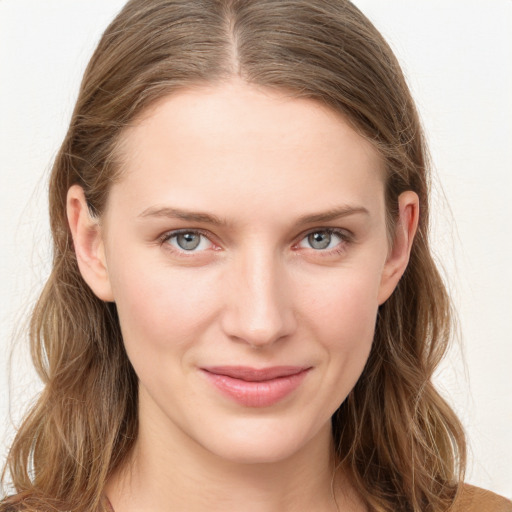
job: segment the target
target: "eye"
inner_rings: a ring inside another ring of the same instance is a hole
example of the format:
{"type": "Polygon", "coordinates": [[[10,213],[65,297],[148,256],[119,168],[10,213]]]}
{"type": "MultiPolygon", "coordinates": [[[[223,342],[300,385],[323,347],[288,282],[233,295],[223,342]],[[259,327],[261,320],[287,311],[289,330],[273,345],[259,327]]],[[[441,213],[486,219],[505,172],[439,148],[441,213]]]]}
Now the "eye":
{"type": "Polygon", "coordinates": [[[181,231],[177,231],[166,233],[161,239],[162,244],[168,244],[174,250],[181,252],[200,252],[208,249],[213,246],[212,242],[202,233],[198,231],[189,230],[187,231],[183,230],[181,231]]]}
{"type": "Polygon", "coordinates": [[[309,233],[302,239],[298,246],[302,248],[311,248],[318,251],[324,251],[329,252],[330,249],[334,249],[344,242],[347,242],[349,237],[342,231],[335,229],[321,229],[309,233]]]}

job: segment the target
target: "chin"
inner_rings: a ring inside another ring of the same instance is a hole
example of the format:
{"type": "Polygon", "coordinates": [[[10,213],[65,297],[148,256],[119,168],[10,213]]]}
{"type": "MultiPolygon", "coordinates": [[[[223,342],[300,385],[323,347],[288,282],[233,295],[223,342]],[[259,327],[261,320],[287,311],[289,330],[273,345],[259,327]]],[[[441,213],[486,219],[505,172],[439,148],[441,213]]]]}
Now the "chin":
{"type": "Polygon", "coordinates": [[[299,451],[297,446],[290,446],[286,445],[279,440],[278,442],[260,443],[253,443],[250,445],[247,443],[231,443],[227,446],[212,447],[216,455],[234,464],[275,464],[289,459],[299,451]]]}
{"type": "Polygon", "coordinates": [[[297,425],[291,427],[275,421],[267,421],[249,425],[245,422],[218,432],[212,432],[203,447],[217,456],[233,463],[242,464],[269,464],[283,462],[292,458],[303,452],[307,452],[316,441],[324,443],[331,441],[330,420],[327,433],[324,428],[319,432],[311,433],[310,428],[297,425]]]}

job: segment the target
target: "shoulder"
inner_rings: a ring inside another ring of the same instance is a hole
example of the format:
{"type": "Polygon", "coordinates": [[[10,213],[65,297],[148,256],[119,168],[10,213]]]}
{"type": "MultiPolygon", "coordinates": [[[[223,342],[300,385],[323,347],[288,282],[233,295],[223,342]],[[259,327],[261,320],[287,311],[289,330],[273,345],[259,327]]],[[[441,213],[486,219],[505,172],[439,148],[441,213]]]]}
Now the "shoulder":
{"type": "Polygon", "coordinates": [[[492,492],[471,485],[465,484],[462,489],[450,512],[512,512],[512,502],[507,499],[492,492]]]}

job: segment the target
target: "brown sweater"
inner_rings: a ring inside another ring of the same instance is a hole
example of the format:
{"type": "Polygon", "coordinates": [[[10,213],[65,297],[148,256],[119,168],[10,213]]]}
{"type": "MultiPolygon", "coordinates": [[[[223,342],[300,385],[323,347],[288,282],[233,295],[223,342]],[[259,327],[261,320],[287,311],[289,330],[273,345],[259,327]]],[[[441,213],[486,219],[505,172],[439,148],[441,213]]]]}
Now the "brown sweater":
{"type": "Polygon", "coordinates": [[[496,494],[486,490],[469,485],[465,485],[463,490],[459,498],[453,506],[450,512],[512,512],[512,502],[496,494]]]}

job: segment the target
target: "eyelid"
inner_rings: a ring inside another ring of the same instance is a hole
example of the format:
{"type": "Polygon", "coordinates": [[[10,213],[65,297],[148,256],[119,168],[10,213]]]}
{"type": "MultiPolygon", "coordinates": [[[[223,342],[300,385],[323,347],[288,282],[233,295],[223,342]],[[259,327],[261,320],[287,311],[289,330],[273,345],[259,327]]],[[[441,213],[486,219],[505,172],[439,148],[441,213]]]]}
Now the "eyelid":
{"type": "MultiPolygon", "coordinates": [[[[214,247],[213,251],[219,249],[215,249],[216,244],[212,240],[212,235],[208,232],[204,230],[195,228],[191,229],[183,228],[180,229],[168,231],[159,236],[158,239],[159,244],[163,246],[167,242],[173,238],[185,233],[189,234],[194,234],[202,236],[208,240],[214,247]]],[[[188,251],[180,249],[175,247],[168,243],[166,250],[177,253],[181,255],[190,256],[206,252],[206,250],[196,251],[188,251]]]]}
{"type": "Polygon", "coordinates": [[[322,226],[313,228],[300,235],[301,240],[307,236],[313,233],[322,232],[327,232],[332,234],[336,234],[343,238],[348,240],[353,238],[353,233],[347,229],[329,226],[322,226]]]}
{"type": "MultiPolygon", "coordinates": [[[[341,240],[340,244],[328,250],[310,248],[310,250],[320,255],[331,255],[340,251],[340,245],[344,246],[353,241],[353,235],[349,230],[333,227],[319,227],[308,230],[297,237],[297,241],[292,245],[295,249],[303,240],[313,233],[324,232],[337,235],[341,240]]],[[[194,228],[191,229],[183,228],[165,232],[158,238],[158,242],[163,245],[171,239],[176,237],[181,234],[188,233],[200,235],[206,238],[213,246],[215,251],[221,249],[212,240],[212,234],[202,229],[194,228]]],[[[207,249],[199,251],[192,250],[192,251],[181,250],[167,243],[167,250],[186,256],[194,256],[206,252],[207,249]]]]}
{"type": "Polygon", "coordinates": [[[333,227],[318,227],[309,230],[299,236],[298,241],[294,245],[294,247],[298,246],[302,241],[310,235],[314,233],[321,233],[323,232],[336,235],[340,237],[341,241],[338,245],[331,249],[325,250],[310,248],[311,250],[320,255],[330,255],[340,251],[340,245],[343,245],[343,247],[347,244],[353,242],[354,238],[353,233],[345,229],[333,227]]]}

